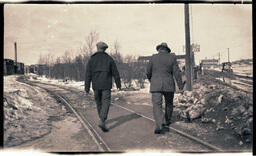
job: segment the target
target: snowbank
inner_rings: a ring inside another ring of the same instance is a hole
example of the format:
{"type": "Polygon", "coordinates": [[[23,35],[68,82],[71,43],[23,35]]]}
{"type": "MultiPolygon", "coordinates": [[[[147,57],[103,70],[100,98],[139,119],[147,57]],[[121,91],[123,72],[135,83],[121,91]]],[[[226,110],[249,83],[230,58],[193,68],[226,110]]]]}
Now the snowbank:
{"type": "Polygon", "coordinates": [[[202,84],[195,83],[193,87],[193,91],[185,91],[183,95],[176,94],[174,98],[174,110],[178,113],[179,117],[189,121],[194,121],[192,120],[198,119],[197,121],[204,123],[210,123],[214,124],[217,131],[226,129],[234,132],[241,140],[240,145],[252,142],[253,117],[253,104],[252,95],[247,94],[233,90],[224,86],[212,83],[213,84],[204,84],[200,82],[202,84]]]}
{"type": "Polygon", "coordinates": [[[58,111],[62,109],[55,109],[61,105],[57,105],[55,100],[48,96],[48,94],[42,90],[34,88],[22,83],[16,81],[17,76],[5,76],[4,79],[4,139],[4,143],[5,147],[9,147],[14,146],[41,136],[49,133],[51,129],[50,128],[50,124],[48,120],[51,116],[60,115],[64,112],[58,111]]]}

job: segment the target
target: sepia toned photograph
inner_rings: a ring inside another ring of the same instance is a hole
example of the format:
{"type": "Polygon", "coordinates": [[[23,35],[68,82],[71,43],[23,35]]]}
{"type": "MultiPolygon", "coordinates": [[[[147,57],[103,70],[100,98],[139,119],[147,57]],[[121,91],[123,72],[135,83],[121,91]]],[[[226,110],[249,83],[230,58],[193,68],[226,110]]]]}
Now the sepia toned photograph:
{"type": "Polygon", "coordinates": [[[117,4],[21,4],[9,3],[4,5],[4,56],[3,63],[4,73],[3,77],[4,149],[9,150],[36,150],[44,153],[59,152],[95,152],[99,153],[114,152],[127,153],[131,152],[184,153],[221,153],[252,154],[253,130],[253,95],[252,4],[167,3],[117,4]]]}

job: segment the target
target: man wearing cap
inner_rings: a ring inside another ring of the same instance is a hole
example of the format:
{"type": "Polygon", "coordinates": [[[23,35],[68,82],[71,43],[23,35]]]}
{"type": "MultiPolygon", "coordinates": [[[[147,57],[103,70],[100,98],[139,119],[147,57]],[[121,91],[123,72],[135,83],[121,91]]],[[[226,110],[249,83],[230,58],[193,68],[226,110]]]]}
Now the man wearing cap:
{"type": "Polygon", "coordinates": [[[164,134],[164,132],[169,131],[168,127],[171,123],[171,118],[173,110],[173,100],[175,89],[175,84],[173,76],[174,77],[175,77],[177,83],[180,90],[182,90],[184,86],[182,82],[181,72],[178,66],[177,60],[175,55],[174,53],[170,53],[171,51],[167,44],[166,43],[162,43],[156,47],[158,54],[154,54],[149,62],[147,66],[147,78],[149,79],[150,83],[150,92],[152,93],[153,113],[156,125],[156,128],[154,132],[156,134],[164,134]],[[165,115],[163,114],[162,107],[162,96],[164,96],[165,100],[165,115]]]}
{"type": "Polygon", "coordinates": [[[96,45],[97,49],[97,52],[92,55],[86,67],[85,82],[85,90],[87,94],[89,94],[90,88],[90,84],[92,81],[92,87],[94,91],[94,97],[96,102],[98,115],[100,119],[99,126],[102,130],[103,132],[107,132],[108,130],[106,127],[105,122],[107,118],[110,105],[111,98],[112,78],[113,76],[117,87],[120,91],[121,87],[120,77],[115,63],[111,56],[108,55],[105,51],[108,47],[107,43],[102,42],[98,42],[96,45]]]}

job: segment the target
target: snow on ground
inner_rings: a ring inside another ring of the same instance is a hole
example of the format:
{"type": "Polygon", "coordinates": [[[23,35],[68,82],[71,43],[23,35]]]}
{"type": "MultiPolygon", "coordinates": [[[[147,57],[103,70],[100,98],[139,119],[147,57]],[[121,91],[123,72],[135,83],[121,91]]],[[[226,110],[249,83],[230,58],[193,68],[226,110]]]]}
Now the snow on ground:
{"type": "MultiPolygon", "coordinates": [[[[84,81],[77,81],[71,80],[63,81],[63,79],[51,79],[44,76],[30,75],[30,77],[29,79],[34,81],[38,81],[46,83],[58,85],[68,87],[73,87],[82,91],[84,91],[84,81]]],[[[136,81],[137,80],[133,80],[131,84],[133,89],[126,89],[124,84],[122,80],[121,79],[122,85],[122,91],[118,91],[120,95],[120,93],[126,93],[124,94],[131,93],[149,93],[149,88],[150,84],[146,79],[144,86],[146,87],[142,89],[141,90],[136,81]]],[[[118,92],[115,84],[114,82],[112,83],[114,84],[112,88],[113,95],[118,92]]],[[[91,87],[91,93],[93,91],[91,87]]]]}
{"type": "MultiPolygon", "coordinates": [[[[215,124],[218,131],[222,129],[234,128],[235,134],[242,136],[246,135],[251,136],[252,124],[252,100],[242,94],[238,94],[233,91],[214,84],[209,84],[203,85],[200,83],[195,83],[193,87],[195,91],[185,91],[183,95],[179,93],[175,93],[174,100],[174,112],[178,113],[181,118],[189,118],[194,121],[193,119],[200,122],[205,123],[209,122],[215,124]],[[217,114],[216,112],[221,112],[217,114]]],[[[51,130],[49,120],[50,117],[54,117],[61,116],[64,112],[60,107],[59,105],[54,104],[55,100],[49,97],[47,93],[37,88],[32,88],[29,86],[16,81],[16,76],[4,76],[4,111],[5,115],[4,130],[5,135],[4,138],[4,143],[6,147],[17,145],[49,133],[51,130]]],[[[113,87],[112,92],[118,98],[122,97],[130,99],[126,101],[129,104],[136,104],[152,106],[151,99],[151,95],[149,92],[150,83],[146,80],[144,89],[138,89],[136,85],[134,90],[129,90],[117,91],[115,86],[113,87]],[[130,101],[132,99],[136,102],[130,101]]],[[[34,75],[29,75],[31,80],[78,88],[76,89],[84,90],[84,81],[77,82],[69,80],[68,81],[49,79],[45,77],[41,77],[34,75]]],[[[243,141],[247,142],[249,138],[245,138],[243,141]]]]}
{"type": "MultiPolygon", "coordinates": [[[[143,105],[152,106],[151,99],[151,95],[149,90],[150,86],[150,82],[147,80],[145,80],[144,87],[145,88],[140,88],[138,83],[136,81],[138,80],[132,80],[132,88],[127,88],[123,87],[125,86],[122,80],[121,79],[122,85],[122,90],[120,91],[118,91],[114,83],[112,90],[112,95],[115,96],[122,97],[129,96],[129,100],[126,102],[129,104],[136,104],[143,105]]],[[[78,81],[70,80],[64,81],[61,79],[58,80],[54,79],[47,78],[44,76],[31,75],[30,78],[31,80],[36,81],[58,85],[66,87],[73,87],[82,91],[84,91],[84,81],[78,81]]],[[[174,98],[174,102],[177,103],[178,101],[178,97],[182,95],[176,91],[174,98]]],[[[91,93],[93,92],[92,88],[89,89],[91,89],[91,93]]],[[[117,98],[118,99],[113,99],[114,101],[119,99],[117,98]]],[[[178,89],[176,86],[176,90],[178,91],[178,89]]]]}
{"type": "Polygon", "coordinates": [[[34,81],[38,81],[46,83],[59,85],[63,86],[72,87],[76,88],[80,90],[84,90],[84,81],[77,81],[71,80],[63,81],[63,79],[51,79],[44,76],[36,76],[36,78],[34,79],[30,77],[30,79],[34,81]]]}
{"type": "Polygon", "coordinates": [[[244,64],[240,64],[242,65],[237,64],[233,64],[235,65],[232,65],[233,72],[240,75],[248,76],[253,77],[253,65],[251,64],[252,65],[244,64]]]}
{"type": "Polygon", "coordinates": [[[10,76],[4,76],[4,137],[4,143],[5,147],[8,147],[18,145],[27,141],[32,140],[46,134],[50,132],[51,128],[49,124],[48,119],[52,116],[58,116],[64,113],[64,111],[60,111],[63,109],[56,109],[60,105],[57,105],[54,99],[48,96],[48,94],[44,91],[34,87],[33,88],[25,84],[16,81],[17,76],[14,75],[10,76]]]}
{"type": "MultiPolygon", "coordinates": [[[[212,123],[216,124],[216,130],[225,129],[235,128],[235,133],[241,136],[248,132],[250,137],[252,121],[252,99],[238,92],[235,92],[231,89],[226,88],[208,80],[207,79],[200,82],[194,83],[193,87],[193,91],[186,91],[182,94],[176,92],[174,98],[174,110],[181,118],[190,120],[199,119],[199,122],[206,123],[212,123]],[[236,120],[234,120],[239,113],[243,117],[236,120]],[[225,116],[227,108],[231,109],[226,116],[225,116]],[[214,113],[215,111],[221,113],[221,115],[214,113]],[[215,105],[219,105],[221,107],[215,107],[215,105]]],[[[113,100],[115,101],[123,98],[127,104],[152,106],[151,99],[151,95],[149,89],[150,84],[146,79],[145,84],[145,88],[141,89],[136,85],[137,83],[133,81],[133,87],[130,89],[125,89],[125,88],[121,91],[117,91],[115,84],[112,90],[113,100]]],[[[37,77],[35,81],[39,81],[66,86],[74,87],[83,91],[84,89],[84,81],[77,82],[68,80],[68,81],[48,79],[44,77],[37,77]]],[[[243,141],[247,142],[249,140],[247,138],[243,141]]]]}

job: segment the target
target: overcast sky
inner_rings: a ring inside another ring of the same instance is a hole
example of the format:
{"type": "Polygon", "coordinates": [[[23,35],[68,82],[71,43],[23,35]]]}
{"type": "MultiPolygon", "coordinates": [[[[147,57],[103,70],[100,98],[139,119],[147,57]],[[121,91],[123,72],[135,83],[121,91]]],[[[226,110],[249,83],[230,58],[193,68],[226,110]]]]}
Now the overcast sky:
{"type": "MultiPolygon", "coordinates": [[[[118,41],[121,47],[120,52],[125,55],[147,56],[156,53],[155,47],[162,42],[166,42],[176,55],[185,54],[182,47],[185,43],[184,8],[184,4],[83,4],[63,5],[13,4],[9,4],[4,6],[4,58],[9,58],[14,59],[14,42],[17,41],[18,51],[18,61],[27,64],[37,64],[40,54],[45,55],[49,53],[53,54],[55,57],[63,55],[66,50],[72,50],[76,56],[78,49],[85,43],[85,38],[91,30],[99,32],[99,40],[107,43],[110,48],[106,51],[110,51],[115,41],[118,41]]],[[[190,21],[191,41],[201,45],[200,52],[196,53],[196,64],[200,60],[206,58],[218,58],[218,53],[221,52],[221,62],[227,61],[228,49],[229,48],[231,61],[246,58],[252,58],[252,5],[248,4],[239,5],[229,4],[192,4],[190,7],[190,13],[191,17],[190,21]]]]}

